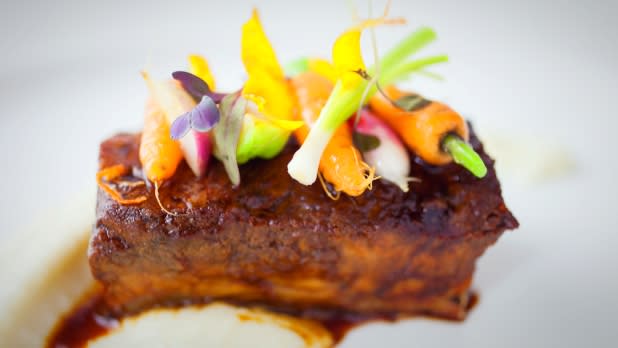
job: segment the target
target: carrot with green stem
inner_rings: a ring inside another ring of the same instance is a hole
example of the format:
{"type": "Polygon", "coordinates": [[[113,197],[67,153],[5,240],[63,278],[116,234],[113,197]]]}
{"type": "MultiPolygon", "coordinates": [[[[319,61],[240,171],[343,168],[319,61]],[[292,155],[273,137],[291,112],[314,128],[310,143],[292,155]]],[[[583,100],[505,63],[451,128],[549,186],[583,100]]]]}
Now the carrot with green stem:
{"type": "MultiPolygon", "coordinates": [[[[371,167],[362,160],[362,155],[354,145],[351,130],[345,122],[337,128],[326,146],[319,163],[319,171],[324,180],[332,184],[337,194],[333,196],[325,186],[325,192],[333,199],[337,198],[340,191],[352,196],[357,196],[361,194],[367,189],[371,189],[373,180],[375,180],[375,169],[371,167]]],[[[300,143],[304,142],[310,130],[309,126],[314,123],[332,91],[333,83],[325,77],[313,72],[307,72],[296,76],[290,80],[297,96],[299,107],[299,119],[303,120],[306,124],[295,131],[294,134],[300,143]]]]}
{"type": "Polygon", "coordinates": [[[384,90],[385,95],[377,95],[370,99],[370,108],[399,134],[408,147],[427,163],[435,165],[443,165],[454,161],[467,169],[476,176],[482,178],[487,174],[487,168],[479,155],[467,144],[469,133],[466,122],[460,115],[447,105],[436,101],[430,101],[414,93],[405,93],[393,86],[389,86],[384,90]]]}

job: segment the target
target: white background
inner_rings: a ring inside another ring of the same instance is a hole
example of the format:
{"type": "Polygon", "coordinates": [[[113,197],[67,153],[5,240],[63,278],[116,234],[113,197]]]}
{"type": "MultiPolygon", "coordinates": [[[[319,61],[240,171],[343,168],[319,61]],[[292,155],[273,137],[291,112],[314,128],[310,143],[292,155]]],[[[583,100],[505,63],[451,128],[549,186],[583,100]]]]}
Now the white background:
{"type": "MultiPolygon", "coordinates": [[[[534,184],[520,178],[540,160],[501,158],[497,161],[510,162],[510,173],[501,173],[506,199],[523,227],[504,236],[480,261],[475,287],[481,290],[481,302],[463,325],[416,319],[395,325],[376,324],[351,333],[344,347],[392,347],[479,347],[614,346],[618,336],[615,327],[618,310],[618,239],[614,200],[617,193],[614,133],[618,125],[616,107],[618,100],[618,4],[614,1],[395,1],[391,13],[408,18],[408,27],[378,30],[379,46],[383,52],[412,28],[422,24],[433,26],[441,38],[426,53],[448,53],[452,62],[434,70],[447,77],[445,82],[418,80],[414,87],[429,96],[443,99],[475,122],[482,130],[489,129],[521,139],[540,139],[559,146],[575,163],[574,171],[534,184]]],[[[237,88],[244,77],[239,55],[240,26],[249,16],[253,2],[227,1],[132,1],[66,1],[2,2],[0,8],[0,243],[51,207],[61,206],[81,192],[93,192],[98,142],[118,131],[134,131],[140,129],[145,88],[138,72],[146,66],[163,77],[172,71],[186,68],[185,55],[195,52],[207,56],[222,89],[237,88]]],[[[301,55],[329,55],[330,47],[337,34],[352,22],[346,2],[314,0],[301,2],[265,1],[258,4],[265,28],[282,62],[301,55]]],[[[525,154],[534,157],[536,143],[529,141],[521,146],[534,149],[525,154]]],[[[359,2],[360,13],[365,13],[366,4],[359,2]]]]}

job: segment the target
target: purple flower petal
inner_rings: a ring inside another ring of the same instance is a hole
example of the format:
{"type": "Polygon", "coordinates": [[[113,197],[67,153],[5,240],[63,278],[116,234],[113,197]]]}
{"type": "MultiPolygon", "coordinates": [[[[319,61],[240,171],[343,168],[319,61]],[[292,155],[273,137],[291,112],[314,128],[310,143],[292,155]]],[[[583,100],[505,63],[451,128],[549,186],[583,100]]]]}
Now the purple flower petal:
{"type": "Polygon", "coordinates": [[[177,140],[183,137],[189,132],[190,128],[190,113],[186,113],[175,119],[170,128],[170,134],[172,139],[177,140]]]}
{"type": "Polygon", "coordinates": [[[215,103],[211,98],[207,96],[203,96],[200,102],[190,113],[190,127],[195,130],[199,132],[204,132],[208,131],[219,121],[220,117],[219,110],[215,103]]]}
{"type": "Polygon", "coordinates": [[[214,92],[210,95],[209,95],[213,100],[214,102],[218,104],[222,101],[224,97],[225,97],[229,94],[224,93],[220,93],[214,92]]]}
{"type": "Polygon", "coordinates": [[[172,77],[176,80],[180,82],[183,88],[197,101],[201,99],[203,95],[207,95],[211,96],[212,92],[207,83],[197,76],[185,71],[177,71],[172,73],[172,77]]]}

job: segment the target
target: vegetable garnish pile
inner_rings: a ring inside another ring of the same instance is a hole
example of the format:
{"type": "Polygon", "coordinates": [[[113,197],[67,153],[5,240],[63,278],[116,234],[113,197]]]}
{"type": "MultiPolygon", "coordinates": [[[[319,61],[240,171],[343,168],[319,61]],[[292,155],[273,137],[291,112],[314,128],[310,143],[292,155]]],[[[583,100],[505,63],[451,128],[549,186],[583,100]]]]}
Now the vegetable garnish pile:
{"type": "MultiPolygon", "coordinates": [[[[404,24],[405,20],[383,16],[361,21],[342,33],[334,42],[331,61],[317,58],[301,58],[282,68],[261,24],[257,11],[253,10],[252,16],[242,27],[241,56],[248,78],[238,91],[227,93],[216,92],[215,80],[206,60],[197,54],[189,56],[190,71],[175,71],[170,80],[154,80],[147,71],[142,73],[150,94],[139,153],[145,181],[129,185],[153,184],[157,201],[159,186],[173,176],[183,157],[196,176],[201,177],[206,173],[212,155],[223,163],[232,185],[240,185],[239,165],[255,158],[271,159],[280,153],[292,134],[301,145],[288,165],[289,175],[301,184],[311,185],[319,178],[328,196],[336,200],[342,192],[355,197],[372,188],[373,180],[384,179],[408,192],[410,165],[409,150],[430,165],[443,165],[454,161],[479,178],[485,177],[487,170],[484,163],[468,143],[468,129],[465,120],[456,112],[445,104],[427,99],[416,93],[402,91],[393,85],[415,73],[428,73],[424,70],[429,66],[448,61],[447,55],[440,55],[414,59],[408,58],[436,39],[435,31],[425,27],[412,32],[381,58],[377,58],[374,28],[381,25],[404,24]],[[360,38],[363,31],[370,31],[374,50],[374,66],[367,68],[361,55],[360,38]]],[[[97,176],[99,185],[120,204],[140,204],[146,197],[127,198],[114,188],[122,185],[110,182],[128,174],[129,168],[116,166],[102,169],[97,176]]]]}

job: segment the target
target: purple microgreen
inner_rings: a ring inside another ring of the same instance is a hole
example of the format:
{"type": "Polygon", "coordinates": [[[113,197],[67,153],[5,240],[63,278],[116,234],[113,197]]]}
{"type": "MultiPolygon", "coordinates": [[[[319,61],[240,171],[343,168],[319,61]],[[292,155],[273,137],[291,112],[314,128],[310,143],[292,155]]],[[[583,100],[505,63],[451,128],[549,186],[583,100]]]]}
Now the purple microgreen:
{"type": "Polygon", "coordinates": [[[368,152],[379,147],[380,145],[380,140],[377,136],[356,131],[353,134],[353,142],[357,149],[362,152],[368,152]]]}
{"type": "Polygon", "coordinates": [[[191,127],[190,124],[190,117],[191,111],[176,118],[172,124],[170,128],[170,134],[172,139],[178,140],[185,136],[189,131],[191,127]]]}
{"type": "Polygon", "coordinates": [[[224,97],[225,97],[229,94],[225,93],[212,92],[209,96],[216,104],[220,104],[224,97]]]}
{"type": "Polygon", "coordinates": [[[220,121],[214,127],[212,132],[214,139],[214,154],[224,165],[227,174],[234,187],[240,184],[240,175],[236,156],[238,143],[245,113],[247,106],[247,101],[240,96],[240,92],[227,95],[223,98],[220,105],[220,121]]]}
{"type": "Polygon", "coordinates": [[[213,93],[207,83],[197,76],[188,72],[182,71],[176,71],[172,73],[172,77],[176,80],[180,82],[183,88],[188,93],[197,101],[201,100],[204,95],[210,96],[213,93]]]}
{"type": "Polygon", "coordinates": [[[205,95],[192,111],[190,113],[190,127],[195,130],[199,132],[206,132],[210,130],[220,119],[220,115],[219,110],[212,98],[205,95]]]}
{"type": "Polygon", "coordinates": [[[182,71],[177,71],[172,73],[172,77],[176,80],[180,82],[183,88],[196,102],[200,102],[203,96],[207,96],[211,98],[214,102],[218,105],[227,94],[225,93],[221,93],[213,92],[210,88],[207,83],[197,76],[188,72],[182,71]]]}

